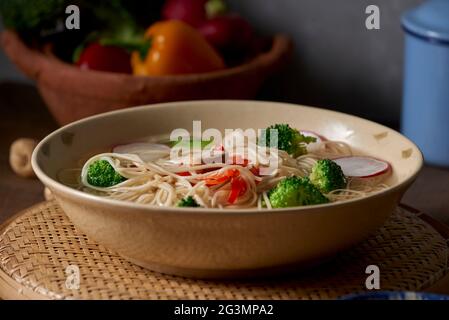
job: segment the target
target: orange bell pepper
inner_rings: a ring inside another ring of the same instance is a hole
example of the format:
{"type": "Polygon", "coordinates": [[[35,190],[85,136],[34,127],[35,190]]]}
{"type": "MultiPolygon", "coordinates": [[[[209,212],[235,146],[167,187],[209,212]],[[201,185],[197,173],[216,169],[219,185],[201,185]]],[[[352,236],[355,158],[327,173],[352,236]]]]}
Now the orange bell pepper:
{"type": "Polygon", "coordinates": [[[131,63],[134,75],[145,75],[154,76],[183,74],[204,73],[224,69],[225,65],[223,60],[215,50],[204,38],[197,30],[183,22],[176,20],[169,20],[156,23],[146,30],[145,38],[151,41],[151,45],[144,60],[140,53],[136,51],[132,53],[131,63]]]}

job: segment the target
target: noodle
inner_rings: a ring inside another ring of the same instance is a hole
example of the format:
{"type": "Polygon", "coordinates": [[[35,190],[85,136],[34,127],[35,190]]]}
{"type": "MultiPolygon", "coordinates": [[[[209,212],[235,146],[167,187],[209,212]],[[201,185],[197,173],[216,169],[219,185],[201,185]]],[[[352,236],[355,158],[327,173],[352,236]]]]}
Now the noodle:
{"type": "MultiPolygon", "coordinates": [[[[282,150],[266,149],[266,157],[258,158],[258,163],[241,165],[221,163],[200,164],[189,166],[171,161],[167,152],[155,151],[154,154],[163,157],[153,161],[144,161],[136,154],[103,153],[92,157],[86,161],[81,169],[70,169],[64,170],[58,175],[59,180],[69,186],[76,187],[80,190],[113,199],[134,202],[141,204],[166,207],[174,207],[183,199],[190,196],[202,207],[226,209],[245,208],[272,209],[268,193],[280,181],[286,177],[293,176],[305,177],[309,175],[314,165],[321,159],[333,159],[353,155],[352,149],[348,144],[338,141],[322,141],[311,144],[308,154],[294,158],[282,150]],[[87,174],[89,166],[97,160],[105,160],[126,180],[113,186],[104,188],[92,185],[88,182],[87,174]],[[235,201],[229,202],[233,192],[232,179],[214,182],[216,178],[231,173],[246,187],[240,190],[235,201]],[[256,171],[268,164],[268,156],[276,155],[279,165],[267,176],[259,176],[256,171]],[[74,175],[81,178],[73,178],[74,175]]],[[[388,187],[380,181],[368,182],[363,179],[349,179],[346,188],[333,191],[324,195],[332,202],[342,201],[365,196],[372,193],[380,191],[388,187]]],[[[254,149],[249,148],[249,153],[255,153],[254,149]]],[[[147,150],[145,155],[152,154],[151,150],[147,150]]]]}

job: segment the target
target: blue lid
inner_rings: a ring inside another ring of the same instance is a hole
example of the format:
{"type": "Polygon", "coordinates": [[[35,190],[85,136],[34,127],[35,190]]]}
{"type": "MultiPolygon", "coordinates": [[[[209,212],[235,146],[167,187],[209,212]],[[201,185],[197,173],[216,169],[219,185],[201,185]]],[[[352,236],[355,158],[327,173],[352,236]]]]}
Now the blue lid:
{"type": "Polygon", "coordinates": [[[419,37],[423,37],[427,39],[445,42],[449,42],[449,0],[430,0],[417,7],[406,12],[402,17],[402,24],[406,32],[413,34],[419,37]]]}

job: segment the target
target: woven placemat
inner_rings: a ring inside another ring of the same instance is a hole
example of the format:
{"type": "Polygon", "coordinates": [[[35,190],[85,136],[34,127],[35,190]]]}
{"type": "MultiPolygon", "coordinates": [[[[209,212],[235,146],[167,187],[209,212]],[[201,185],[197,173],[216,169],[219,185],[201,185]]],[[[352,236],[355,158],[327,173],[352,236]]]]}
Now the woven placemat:
{"type": "Polygon", "coordinates": [[[30,208],[5,225],[1,231],[0,242],[0,295],[4,298],[91,299],[332,299],[350,293],[365,291],[366,269],[367,265],[377,265],[380,270],[381,290],[401,290],[420,291],[434,284],[448,273],[448,251],[447,240],[416,213],[403,207],[398,209],[384,226],[374,235],[349,251],[340,254],[332,261],[313,270],[282,278],[268,280],[234,281],[201,281],[165,275],[149,271],[131,263],[91,240],[77,230],[55,202],[46,202],[30,208]],[[80,273],[80,284],[78,289],[67,289],[66,267],[70,265],[78,265],[80,273]]]}

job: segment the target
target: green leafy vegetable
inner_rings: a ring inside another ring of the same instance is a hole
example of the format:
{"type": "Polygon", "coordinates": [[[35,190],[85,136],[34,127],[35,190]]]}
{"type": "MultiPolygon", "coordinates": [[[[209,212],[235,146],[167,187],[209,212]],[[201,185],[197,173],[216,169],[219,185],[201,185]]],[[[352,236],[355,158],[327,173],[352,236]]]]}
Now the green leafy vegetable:
{"type": "Polygon", "coordinates": [[[3,22],[6,28],[13,29],[20,32],[36,28],[45,28],[54,25],[55,21],[64,14],[66,0],[0,0],[0,15],[2,16],[3,22]]]}
{"type": "Polygon", "coordinates": [[[77,0],[82,2],[84,7],[91,12],[93,12],[96,18],[103,22],[101,27],[94,29],[74,51],[73,56],[73,62],[78,61],[80,54],[88,44],[97,41],[104,46],[115,46],[120,47],[130,52],[138,51],[143,59],[151,46],[151,41],[144,38],[144,30],[138,26],[135,20],[126,7],[124,0],[118,0],[108,1],[104,0],[92,2],[84,0],[77,0]]]}
{"type": "Polygon", "coordinates": [[[186,148],[190,148],[192,149],[196,147],[200,147],[203,150],[213,142],[213,139],[209,140],[210,141],[204,140],[195,140],[192,138],[191,137],[189,141],[186,141],[181,139],[172,143],[172,147],[186,148]]]}
{"type": "Polygon", "coordinates": [[[188,196],[180,201],[177,206],[180,207],[200,207],[200,206],[192,196],[188,196]]]}
{"type": "Polygon", "coordinates": [[[113,45],[121,47],[129,51],[139,51],[141,55],[145,56],[151,44],[150,40],[144,38],[144,31],[142,27],[146,27],[154,21],[163,2],[127,0],[0,0],[0,14],[5,27],[17,31],[29,44],[52,42],[54,46],[54,51],[65,59],[72,58],[72,62],[76,62],[84,48],[92,42],[99,42],[103,45],[113,45]],[[75,5],[79,7],[81,15],[81,30],[66,30],[63,25],[68,15],[64,12],[69,5],[75,5]],[[141,15],[145,19],[140,19],[141,15]]]}

